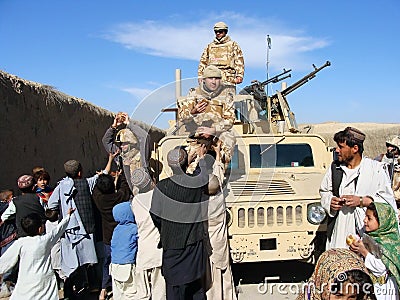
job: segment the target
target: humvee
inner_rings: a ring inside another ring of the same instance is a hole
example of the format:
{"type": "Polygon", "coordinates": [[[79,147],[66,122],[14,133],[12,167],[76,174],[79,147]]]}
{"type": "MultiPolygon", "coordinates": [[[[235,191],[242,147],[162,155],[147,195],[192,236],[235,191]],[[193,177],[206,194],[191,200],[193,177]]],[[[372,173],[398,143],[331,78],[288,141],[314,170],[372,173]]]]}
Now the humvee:
{"type": "MultiPolygon", "coordinates": [[[[232,259],[234,263],[286,260],[303,260],[313,263],[324,248],[324,234],[326,230],[325,211],[320,205],[319,186],[324,175],[332,160],[332,153],[321,136],[315,134],[303,133],[298,128],[294,114],[290,109],[286,96],[293,91],[315,77],[316,73],[330,65],[329,61],[317,69],[313,64],[314,70],[300,80],[271,96],[266,96],[265,87],[270,83],[280,81],[290,76],[290,70],[286,70],[282,73],[263,82],[254,81],[235,96],[236,121],[233,128],[237,139],[233,157],[226,172],[224,191],[226,198],[229,238],[232,259]]],[[[155,145],[153,156],[163,168],[157,171],[159,180],[171,174],[166,162],[167,153],[174,147],[186,144],[187,135],[179,135],[179,120],[174,120],[168,134],[155,145]]],[[[163,110],[177,112],[176,107],[163,110]]],[[[180,90],[178,78],[176,91],[180,90]]]]}

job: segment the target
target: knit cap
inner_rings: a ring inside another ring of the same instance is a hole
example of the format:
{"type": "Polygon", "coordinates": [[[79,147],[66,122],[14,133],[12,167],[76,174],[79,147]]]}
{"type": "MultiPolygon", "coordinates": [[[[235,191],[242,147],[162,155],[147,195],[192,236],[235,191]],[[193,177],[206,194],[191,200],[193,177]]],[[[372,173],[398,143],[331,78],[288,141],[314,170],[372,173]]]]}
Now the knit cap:
{"type": "Polygon", "coordinates": [[[33,186],[33,176],[29,175],[23,175],[19,177],[17,181],[18,187],[18,188],[23,189],[33,186]]]}

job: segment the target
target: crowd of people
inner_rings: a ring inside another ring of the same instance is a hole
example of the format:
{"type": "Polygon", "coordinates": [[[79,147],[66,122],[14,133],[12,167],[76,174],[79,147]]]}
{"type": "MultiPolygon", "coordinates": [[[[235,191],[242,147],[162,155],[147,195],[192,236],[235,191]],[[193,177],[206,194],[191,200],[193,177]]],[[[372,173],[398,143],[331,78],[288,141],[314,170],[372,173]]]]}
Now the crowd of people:
{"type": "MultiPolygon", "coordinates": [[[[199,86],[191,89],[187,96],[177,99],[178,119],[176,132],[187,137],[185,144],[178,146],[163,154],[167,176],[156,183],[156,175],[149,162],[151,153],[148,133],[130,121],[127,113],[118,113],[101,140],[109,160],[102,171],[88,177],[84,176],[83,167],[78,160],[72,159],[64,163],[65,176],[52,187],[46,167],[35,167],[17,180],[19,194],[7,188],[0,192],[1,229],[0,234],[0,271],[2,282],[0,294],[11,295],[11,299],[59,299],[59,290],[63,291],[65,299],[83,299],[91,292],[98,291],[100,299],[160,299],[237,299],[231,268],[223,187],[225,171],[231,160],[236,140],[232,130],[235,119],[234,97],[236,92],[235,85],[242,82],[244,74],[243,54],[238,44],[227,35],[228,27],[223,21],[214,25],[215,40],[206,47],[201,57],[199,67],[199,86]]],[[[363,156],[365,134],[356,128],[348,127],[335,134],[337,160],[327,170],[320,187],[321,203],[328,215],[326,250],[317,261],[314,272],[298,299],[399,299],[400,273],[400,259],[399,221],[395,194],[400,188],[399,171],[399,156],[400,138],[390,139],[387,144],[388,152],[373,160],[363,156]]]]}

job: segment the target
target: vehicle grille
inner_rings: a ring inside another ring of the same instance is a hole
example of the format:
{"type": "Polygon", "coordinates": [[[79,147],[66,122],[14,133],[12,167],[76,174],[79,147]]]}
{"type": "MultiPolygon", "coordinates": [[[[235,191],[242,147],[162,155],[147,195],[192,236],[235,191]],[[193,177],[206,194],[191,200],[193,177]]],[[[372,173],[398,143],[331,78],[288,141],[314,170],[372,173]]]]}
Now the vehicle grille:
{"type": "Polygon", "coordinates": [[[287,181],[283,180],[261,180],[263,179],[255,181],[242,181],[230,182],[231,188],[234,196],[242,196],[265,195],[271,195],[269,196],[278,195],[292,195],[296,193],[294,191],[287,181]]]}
{"type": "Polygon", "coordinates": [[[241,228],[249,227],[252,228],[256,226],[259,227],[286,226],[298,226],[302,225],[303,221],[303,207],[300,205],[295,206],[289,205],[285,206],[279,205],[277,206],[269,206],[265,207],[263,206],[259,206],[252,208],[237,208],[237,226],[241,228]]]}

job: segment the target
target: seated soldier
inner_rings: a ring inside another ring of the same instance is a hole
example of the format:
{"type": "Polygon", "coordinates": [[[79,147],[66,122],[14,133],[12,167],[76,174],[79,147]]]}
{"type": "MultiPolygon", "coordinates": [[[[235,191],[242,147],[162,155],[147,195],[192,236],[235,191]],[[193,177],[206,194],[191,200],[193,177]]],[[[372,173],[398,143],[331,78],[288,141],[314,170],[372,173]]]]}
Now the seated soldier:
{"type": "MultiPolygon", "coordinates": [[[[204,71],[202,81],[198,87],[190,89],[189,93],[186,97],[178,99],[178,115],[179,121],[182,125],[180,132],[181,134],[185,133],[190,135],[189,146],[187,150],[189,155],[195,152],[192,148],[197,144],[198,139],[203,140],[205,139],[214,142],[219,139],[222,141],[222,160],[226,165],[230,161],[236,140],[232,130],[235,119],[234,98],[234,94],[229,91],[221,81],[222,75],[220,70],[214,66],[208,66],[204,71]]],[[[196,166],[192,166],[187,170],[190,172],[196,166]]],[[[196,160],[194,156],[194,164],[196,164],[196,160]]]]}

